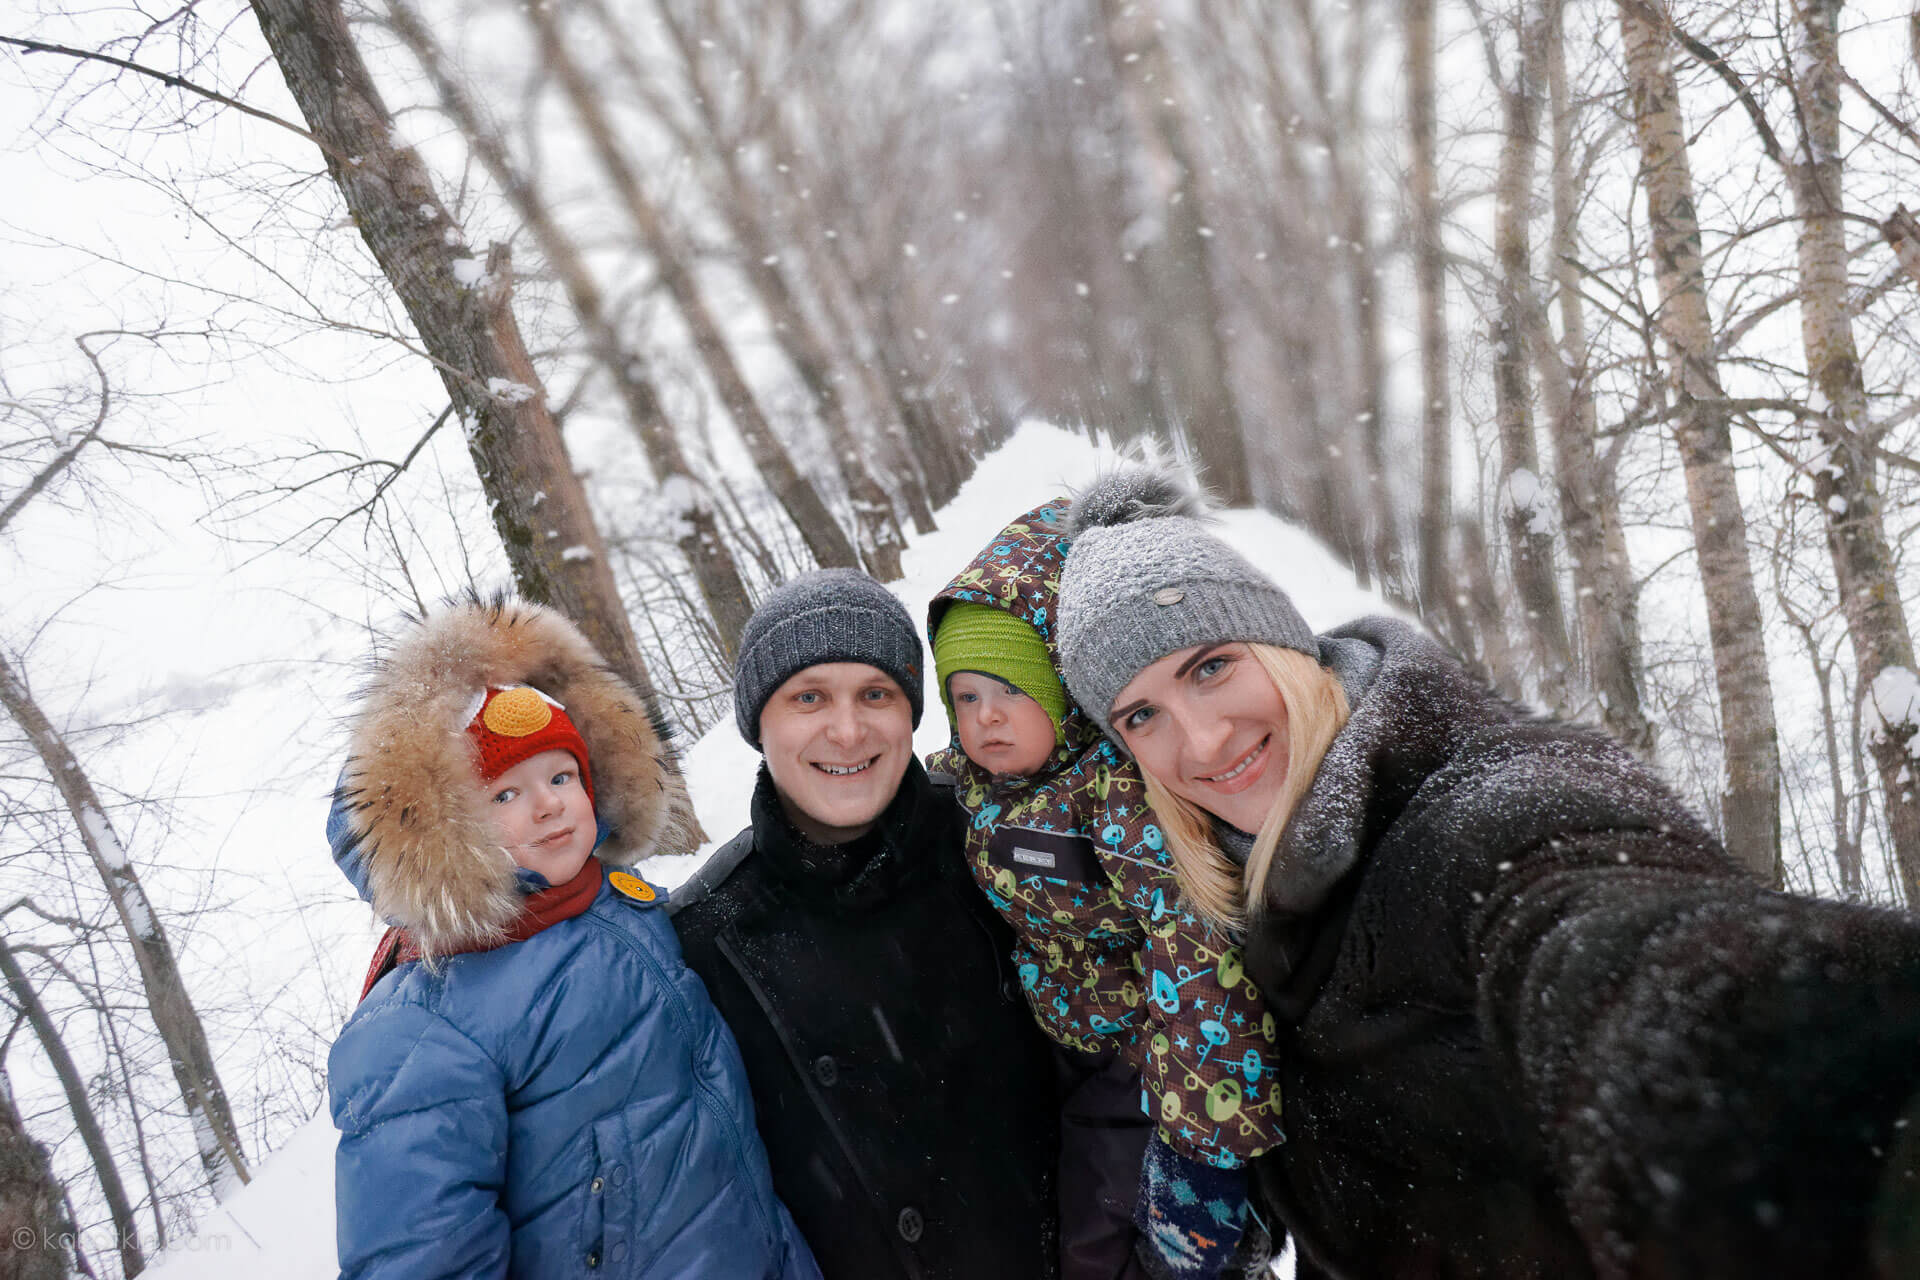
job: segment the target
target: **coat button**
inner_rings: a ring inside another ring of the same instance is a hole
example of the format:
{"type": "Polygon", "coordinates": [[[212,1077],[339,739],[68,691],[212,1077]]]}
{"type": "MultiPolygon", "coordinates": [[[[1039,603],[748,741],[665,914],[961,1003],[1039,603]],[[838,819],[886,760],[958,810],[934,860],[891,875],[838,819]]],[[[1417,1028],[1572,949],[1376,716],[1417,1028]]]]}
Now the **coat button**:
{"type": "Polygon", "coordinates": [[[627,1245],[621,1241],[616,1241],[609,1250],[609,1260],[616,1265],[625,1260],[628,1252],[627,1245]]]}
{"type": "Polygon", "coordinates": [[[821,1055],[814,1060],[813,1071],[818,1082],[823,1086],[830,1087],[837,1083],[838,1075],[838,1068],[837,1063],[831,1055],[821,1055]]]}
{"type": "Polygon", "coordinates": [[[1002,981],[1001,988],[1001,994],[1004,1000],[1010,1003],[1015,1002],[1018,998],[1018,987],[1012,979],[1002,981]]]}
{"type": "Polygon", "coordinates": [[[604,1188],[604,1178],[597,1176],[590,1182],[590,1193],[596,1195],[600,1194],[604,1188]]]}
{"type": "Polygon", "coordinates": [[[615,1164],[610,1171],[612,1183],[616,1187],[623,1185],[626,1180],[627,1172],[623,1164],[615,1164]]]}
{"type": "Polygon", "coordinates": [[[588,1269],[597,1269],[600,1264],[600,1253],[596,1250],[589,1252],[586,1258],[586,1265],[588,1269]]]}
{"type": "Polygon", "coordinates": [[[923,1236],[924,1223],[921,1213],[913,1207],[906,1207],[898,1214],[897,1229],[902,1239],[908,1243],[915,1243],[923,1236]]]}

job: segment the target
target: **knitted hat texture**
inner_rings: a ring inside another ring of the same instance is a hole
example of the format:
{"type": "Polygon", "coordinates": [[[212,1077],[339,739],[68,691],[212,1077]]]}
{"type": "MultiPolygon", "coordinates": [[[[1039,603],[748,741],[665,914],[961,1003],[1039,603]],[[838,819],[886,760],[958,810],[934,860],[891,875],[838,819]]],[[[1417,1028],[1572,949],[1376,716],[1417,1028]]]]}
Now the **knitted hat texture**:
{"type": "Polygon", "coordinates": [[[735,672],[734,701],[737,728],[752,746],[760,747],[759,720],[764,706],[781,684],[797,672],[814,665],[837,662],[864,663],[876,667],[896,681],[909,701],[913,725],[918,727],[923,709],[922,667],[923,649],[917,630],[904,607],[883,585],[864,573],[850,569],[828,569],[798,575],[769,594],[743,628],[735,672]]]}
{"type": "Polygon", "coordinates": [[[948,678],[961,671],[974,671],[1015,686],[1047,711],[1058,735],[1067,710],[1067,695],[1044,640],[1032,625],[1009,612],[969,601],[955,601],[943,612],[932,644],[939,690],[951,721],[955,719],[948,678]]]}
{"type": "Polygon", "coordinates": [[[486,688],[466,728],[475,745],[478,772],[482,780],[489,783],[524,761],[549,750],[567,751],[574,757],[590,803],[594,800],[587,745],[563,706],[529,685],[486,688]]]}
{"type": "Polygon", "coordinates": [[[1207,507],[1199,494],[1169,472],[1135,466],[1110,473],[1075,498],[1066,527],[1072,545],[1062,572],[1057,635],[1062,673],[1074,699],[1118,745],[1108,714],[1117,695],[1139,671],[1166,655],[1199,645],[1234,641],[1264,643],[1320,656],[1316,637],[1285,593],[1210,530],[1207,507]]]}

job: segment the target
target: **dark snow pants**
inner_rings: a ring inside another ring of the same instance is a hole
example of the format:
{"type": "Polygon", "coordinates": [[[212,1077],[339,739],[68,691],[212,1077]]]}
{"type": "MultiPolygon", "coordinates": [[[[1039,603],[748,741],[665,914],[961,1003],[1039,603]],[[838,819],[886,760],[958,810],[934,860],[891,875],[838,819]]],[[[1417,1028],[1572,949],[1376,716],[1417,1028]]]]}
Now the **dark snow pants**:
{"type": "Polygon", "coordinates": [[[1060,1095],[1060,1146],[1057,1191],[1059,1217],[1061,1280],[1145,1280],[1134,1255],[1135,1229],[1132,1218],[1139,1187],[1142,1157],[1153,1126],[1142,1108],[1140,1073],[1114,1053],[1091,1055],[1061,1048],[1055,1053],[1060,1095]]]}

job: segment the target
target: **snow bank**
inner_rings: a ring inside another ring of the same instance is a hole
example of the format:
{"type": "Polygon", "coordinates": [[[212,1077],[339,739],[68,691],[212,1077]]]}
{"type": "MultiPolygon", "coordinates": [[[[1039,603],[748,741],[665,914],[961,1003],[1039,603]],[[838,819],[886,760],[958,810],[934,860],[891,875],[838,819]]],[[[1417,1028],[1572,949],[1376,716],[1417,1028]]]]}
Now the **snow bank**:
{"type": "Polygon", "coordinates": [[[167,1251],[152,1260],[143,1275],[160,1280],[331,1280],[336,1276],[333,1203],[333,1156],[336,1133],[324,1112],[299,1128],[276,1152],[255,1167],[253,1179],[200,1221],[196,1235],[173,1243],[167,1251]]]}
{"type": "MultiPolygon", "coordinates": [[[[278,1280],[334,1276],[332,1127],[325,1113],[312,1119],[258,1169],[253,1181],[207,1217],[196,1237],[178,1244],[147,1273],[166,1280],[218,1280],[271,1276],[278,1280]]],[[[985,461],[939,517],[940,529],[911,543],[903,557],[904,579],[891,586],[915,618],[923,620],[929,599],[1005,522],[1052,497],[1084,484],[1118,455],[1044,422],[1027,422],[998,453],[985,461]]],[[[1286,586],[1307,622],[1318,631],[1359,615],[1389,610],[1375,595],[1355,587],[1351,576],[1315,538],[1263,512],[1237,510],[1223,514],[1220,531],[1227,541],[1286,586]]],[[[717,846],[744,825],[759,756],[739,737],[729,716],[693,745],[683,759],[689,786],[709,843],[693,854],[649,859],[639,869],[651,880],[669,887],[683,882],[717,846]]],[[[915,742],[922,755],[945,745],[949,733],[928,665],[925,715],[915,742]]]]}

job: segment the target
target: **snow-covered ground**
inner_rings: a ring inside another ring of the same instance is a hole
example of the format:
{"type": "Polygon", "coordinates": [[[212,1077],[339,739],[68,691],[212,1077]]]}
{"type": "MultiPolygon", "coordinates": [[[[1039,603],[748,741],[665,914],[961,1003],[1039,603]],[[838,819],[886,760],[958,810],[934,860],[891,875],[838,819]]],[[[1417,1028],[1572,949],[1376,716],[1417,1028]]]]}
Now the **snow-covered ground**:
{"type": "MultiPolygon", "coordinates": [[[[252,1182],[203,1219],[196,1236],[176,1243],[147,1273],[163,1280],[251,1280],[264,1275],[280,1280],[316,1280],[334,1275],[332,1173],[333,1129],[324,1113],[306,1124],[259,1166],[252,1182]]],[[[1029,421],[994,456],[987,458],[940,517],[937,531],[912,542],[904,558],[905,578],[891,586],[916,618],[923,617],[928,600],[1006,521],[1056,495],[1082,485],[1117,457],[1113,452],[1051,425],[1029,421]]],[[[1221,532],[1236,548],[1286,586],[1308,623],[1318,630],[1387,607],[1373,593],[1356,588],[1350,574],[1312,536],[1261,511],[1237,510],[1223,513],[1221,532]]],[[[716,843],[743,827],[758,760],[727,719],[688,750],[684,764],[700,821],[716,843]]],[[[671,887],[684,881],[714,848],[712,842],[693,854],[655,857],[639,868],[649,879],[671,887]]],[[[928,663],[927,714],[915,738],[923,754],[945,745],[948,732],[928,663]]],[[[358,976],[358,963],[345,962],[340,971],[358,976]]]]}

